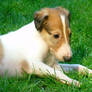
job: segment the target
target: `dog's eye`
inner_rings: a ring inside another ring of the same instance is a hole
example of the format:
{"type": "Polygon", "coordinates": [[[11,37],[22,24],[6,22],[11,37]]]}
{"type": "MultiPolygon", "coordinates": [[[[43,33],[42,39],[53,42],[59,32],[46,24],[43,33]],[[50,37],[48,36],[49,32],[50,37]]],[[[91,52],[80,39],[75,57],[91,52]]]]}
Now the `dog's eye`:
{"type": "Polygon", "coordinates": [[[53,35],[55,39],[58,39],[59,38],[59,34],[55,34],[53,35]]]}

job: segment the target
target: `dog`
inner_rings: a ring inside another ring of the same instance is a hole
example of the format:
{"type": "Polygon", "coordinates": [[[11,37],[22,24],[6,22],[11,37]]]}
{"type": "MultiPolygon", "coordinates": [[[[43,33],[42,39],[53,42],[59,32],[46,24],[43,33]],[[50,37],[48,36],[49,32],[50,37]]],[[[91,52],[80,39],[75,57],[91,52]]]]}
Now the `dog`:
{"type": "Polygon", "coordinates": [[[8,34],[1,35],[0,38],[0,75],[3,76],[4,76],[7,71],[7,76],[16,76],[16,74],[19,76],[23,76],[23,72],[25,72],[29,74],[34,74],[40,76],[48,75],[53,76],[62,83],[71,84],[75,85],[76,86],[80,86],[80,83],[76,80],[69,78],[66,74],[65,76],[64,72],[68,72],[72,70],[75,70],[83,74],[86,70],[90,75],[92,72],[92,70],[85,67],[81,65],[77,64],[59,64],[58,61],[67,61],[71,59],[72,55],[72,53],[70,45],[70,36],[71,32],[69,24],[69,15],[70,15],[69,11],[64,8],[60,7],[55,7],[57,8],[44,8],[38,11],[34,14],[34,20],[30,23],[13,32],[9,32],[8,34]]]}

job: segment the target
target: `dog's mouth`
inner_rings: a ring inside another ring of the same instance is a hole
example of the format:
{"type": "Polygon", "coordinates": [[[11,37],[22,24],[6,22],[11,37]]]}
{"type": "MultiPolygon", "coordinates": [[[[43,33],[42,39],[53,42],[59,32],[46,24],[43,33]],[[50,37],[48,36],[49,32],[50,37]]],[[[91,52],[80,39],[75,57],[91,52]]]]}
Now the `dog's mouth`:
{"type": "Polygon", "coordinates": [[[72,58],[72,51],[69,55],[65,56],[61,54],[62,55],[58,55],[51,47],[50,52],[50,53],[56,57],[56,61],[57,60],[60,62],[70,62],[72,58]]]}
{"type": "Polygon", "coordinates": [[[56,59],[60,62],[70,62],[72,58],[73,57],[68,58],[70,57],[64,57],[58,58],[56,55],[56,59]]]}
{"type": "Polygon", "coordinates": [[[69,57],[64,57],[60,58],[56,57],[56,61],[57,60],[60,62],[70,62],[72,58],[73,57],[67,58],[69,57]]]}
{"type": "Polygon", "coordinates": [[[72,56],[64,56],[60,58],[56,57],[60,62],[70,62],[72,58],[72,56]]]}

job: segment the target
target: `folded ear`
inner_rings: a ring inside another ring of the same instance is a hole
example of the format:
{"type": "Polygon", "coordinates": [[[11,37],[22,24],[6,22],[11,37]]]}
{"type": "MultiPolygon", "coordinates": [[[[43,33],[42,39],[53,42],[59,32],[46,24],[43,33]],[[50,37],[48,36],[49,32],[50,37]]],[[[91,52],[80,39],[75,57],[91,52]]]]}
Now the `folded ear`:
{"type": "Polygon", "coordinates": [[[34,20],[35,26],[39,32],[40,31],[41,31],[43,27],[44,22],[48,19],[48,12],[45,8],[44,10],[38,11],[34,14],[34,20]]]}
{"type": "Polygon", "coordinates": [[[70,12],[66,9],[61,7],[56,7],[56,9],[60,11],[62,13],[64,13],[68,18],[70,16],[70,12]]]}

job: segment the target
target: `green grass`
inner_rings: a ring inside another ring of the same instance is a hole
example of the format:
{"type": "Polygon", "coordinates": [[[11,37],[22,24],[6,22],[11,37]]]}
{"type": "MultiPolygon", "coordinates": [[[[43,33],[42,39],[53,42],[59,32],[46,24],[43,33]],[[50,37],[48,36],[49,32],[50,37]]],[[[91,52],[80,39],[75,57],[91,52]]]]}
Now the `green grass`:
{"type": "MultiPolygon", "coordinates": [[[[70,24],[72,32],[71,41],[71,45],[73,53],[73,57],[71,62],[68,63],[76,63],[84,65],[92,69],[92,0],[0,0],[0,34],[4,34],[10,31],[16,30],[17,29],[33,20],[33,16],[34,12],[44,7],[51,7],[62,6],[70,10],[71,15],[71,19],[70,24]]],[[[53,78],[50,77],[42,78],[32,75],[28,75],[27,77],[21,78],[9,78],[5,77],[1,78],[0,76],[0,92],[92,92],[92,78],[88,76],[84,76],[80,75],[75,72],[74,73],[66,74],[72,78],[76,79],[83,83],[80,88],[76,88],[78,87],[64,85],[59,82],[58,82],[53,78]]]]}

